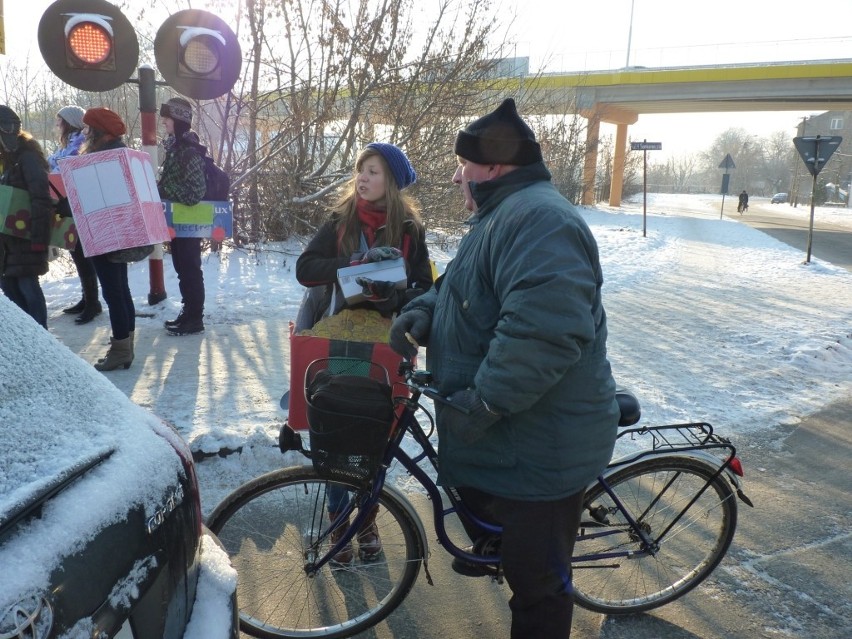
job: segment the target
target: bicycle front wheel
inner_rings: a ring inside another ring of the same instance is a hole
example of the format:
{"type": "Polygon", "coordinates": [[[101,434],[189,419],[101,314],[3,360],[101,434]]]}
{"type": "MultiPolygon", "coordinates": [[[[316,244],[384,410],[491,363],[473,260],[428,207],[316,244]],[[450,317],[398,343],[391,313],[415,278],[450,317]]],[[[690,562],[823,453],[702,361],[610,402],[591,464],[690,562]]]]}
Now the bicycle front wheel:
{"type": "Polygon", "coordinates": [[[641,461],[616,472],[606,480],[624,511],[598,483],[587,491],[580,533],[575,545],[573,567],[574,598],[577,604],[592,611],[608,614],[636,613],[659,607],[680,597],[702,582],[721,561],[731,542],[736,528],[737,510],[736,498],[729,482],[721,475],[710,481],[717,469],[708,463],[688,457],[665,456],[641,461]],[[625,510],[651,540],[651,548],[646,547],[636,530],[626,521],[625,510]]]}
{"type": "Polygon", "coordinates": [[[341,500],[359,500],[365,496],[356,485],[320,478],[312,468],[305,466],[274,471],[246,483],[225,499],[210,516],[208,526],[221,540],[238,574],[237,594],[241,630],[257,637],[349,637],[374,625],[393,611],[403,600],[415,582],[424,553],[416,525],[395,496],[386,490],[381,493],[375,521],[381,541],[381,553],[367,561],[359,559],[357,537],[353,539],[354,561],[345,565],[328,563],[315,574],[308,575],[306,566],[331,548],[329,510],[342,509],[341,500]]]}

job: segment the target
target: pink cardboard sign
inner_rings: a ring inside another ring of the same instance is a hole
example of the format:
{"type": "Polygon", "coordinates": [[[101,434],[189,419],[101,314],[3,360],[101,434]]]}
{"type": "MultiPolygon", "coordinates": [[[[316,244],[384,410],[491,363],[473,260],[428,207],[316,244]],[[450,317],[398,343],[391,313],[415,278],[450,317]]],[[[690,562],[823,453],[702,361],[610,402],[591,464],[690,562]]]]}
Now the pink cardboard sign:
{"type": "Polygon", "coordinates": [[[67,158],[60,163],[60,170],[79,236],[85,255],[89,257],[121,249],[148,245],[169,241],[170,237],[148,153],[127,149],[116,149],[67,158]]]}

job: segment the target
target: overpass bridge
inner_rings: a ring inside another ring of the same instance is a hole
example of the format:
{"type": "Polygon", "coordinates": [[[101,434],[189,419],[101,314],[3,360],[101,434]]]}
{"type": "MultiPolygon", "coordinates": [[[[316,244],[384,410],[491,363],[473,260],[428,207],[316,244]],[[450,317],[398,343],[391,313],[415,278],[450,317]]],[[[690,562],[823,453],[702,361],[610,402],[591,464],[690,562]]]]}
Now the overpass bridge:
{"type": "Polygon", "coordinates": [[[643,114],[717,112],[826,110],[852,110],[852,59],[663,68],[644,68],[630,67],[618,70],[547,74],[506,78],[500,89],[523,96],[520,100],[522,113],[545,114],[565,113],[572,105],[588,120],[582,204],[593,204],[599,130],[602,122],[616,125],[610,204],[617,207],[621,202],[628,129],[643,114]]]}

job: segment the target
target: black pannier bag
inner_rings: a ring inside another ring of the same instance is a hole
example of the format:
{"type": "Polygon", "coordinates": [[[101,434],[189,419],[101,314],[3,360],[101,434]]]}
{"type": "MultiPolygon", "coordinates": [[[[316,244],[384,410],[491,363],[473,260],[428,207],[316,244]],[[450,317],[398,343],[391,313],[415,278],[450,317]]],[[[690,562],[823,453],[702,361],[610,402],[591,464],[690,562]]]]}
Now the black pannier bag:
{"type": "Polygon", "coordinates": [[[313,361],[308,367],[305,376],[305,388],[312,464],[322,477],[360,482],[371,479],[381,463],[394,417],[392,388],[388,381],[387,371],[381,366],[371,362],[349,358],[327,358],[313,361]]]}

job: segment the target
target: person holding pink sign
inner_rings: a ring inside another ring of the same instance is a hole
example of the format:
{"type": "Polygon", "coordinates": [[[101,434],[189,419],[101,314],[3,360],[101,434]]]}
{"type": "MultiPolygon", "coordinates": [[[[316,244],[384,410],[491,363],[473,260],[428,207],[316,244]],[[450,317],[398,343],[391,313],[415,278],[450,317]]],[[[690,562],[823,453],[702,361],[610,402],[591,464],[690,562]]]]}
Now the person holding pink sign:
{"type": "Polygon", "coordinates": [[[30,239],[17,237],[7,234],[0,234],[0,287],[5,295],[41,325],[47,329],[47,310],[45,298],[38,278],[48,272],[48,245],[51,226],[53,206],[49,191],[48,164],[41,147],[31,134],[22,130],[20,117],[9,106],[1,105],[0,110],[0,164],[2,168],[0,184],[28,192],[30,200],[30,239]]]}
{"type": "MultiPolygon", "coordinates": [[[[133,343],[135,328],[135,309],[128,281],[127,263],[112,260],[111,252],[91,257],[108,308],[112,334],[107,354],[94,365],[98,371],[111,371],[119,367],[129,368],[134,358],[133,343]]],[[[81,155],[126,147],[122,137],[126,132],[126,125],[118,114],[107,108],[97,107],[87,110],[83,118],[86,136],[81,155]]]]}

